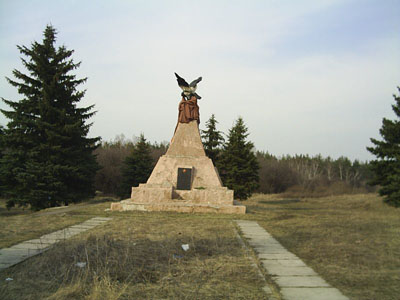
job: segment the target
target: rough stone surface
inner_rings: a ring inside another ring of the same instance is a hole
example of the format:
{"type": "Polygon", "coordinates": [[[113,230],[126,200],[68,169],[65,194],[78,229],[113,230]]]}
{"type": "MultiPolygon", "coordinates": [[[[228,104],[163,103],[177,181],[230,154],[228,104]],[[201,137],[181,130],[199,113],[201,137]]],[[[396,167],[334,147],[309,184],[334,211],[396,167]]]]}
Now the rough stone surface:
{"type": "Polygon", "coordinates": [[[181,203],[178,201],[173,201],[158,203],[150,203],[148,204],[136,203],[130,200],[125,200],[120,202],[121,206],[123,206],[123,210],[126,211],[132,210],[133,211],[172,211],[186,213],[212,213],[235,214],[245,214],[245,206],[239,205],[220,205],[222,206],[214,205],[204,205],[185,203],[181,203]]]}
{"type": "Polygon", "coordinates": [[[200,212],[213,213],[241,214],[245,213],[245,206],[234,203],[233,195],[233,191],[223,187],[218,173],[211,160],[205,154],[198,127],[197,121],[192,121],[188,123],[179,123],[170,145],[166,154],[161,156],[146,183],[132,188],[131,198],[120,202],[111,204],[111,210],[120,211],[138,210],[139,211],[173,211],[189,213],[200,212]],[[192,181],[190,190],[177,190],[178,168],[192,168],[192,181]]]}
{"type": "Polygon", "coordinates": [[[248,243],[253,247],[261,260],[262,265],[266,271],[280,288],[282,299],[291,300],[341,300],[348,299],[337,289],[332,287],[295,255],[288,251],[266,231],[254,221],[250,221],[238,220],[237,222],[244,236],[248,239],[248,243]]]}

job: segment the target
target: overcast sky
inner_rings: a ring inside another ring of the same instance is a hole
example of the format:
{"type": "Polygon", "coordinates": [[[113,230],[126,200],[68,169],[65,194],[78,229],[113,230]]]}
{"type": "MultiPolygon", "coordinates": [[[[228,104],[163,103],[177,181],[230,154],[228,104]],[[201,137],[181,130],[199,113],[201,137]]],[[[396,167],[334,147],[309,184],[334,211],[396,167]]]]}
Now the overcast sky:
{"type": "MultiPolygon", "coordinates": [[[[5,76],[11,77],[14,68],[24,71],[16,45],[30,46],[33,41],[41,42],[44,27],[50,23],[58,30],[57,43],[75,51],[73,57],[76,62],[83,61],[76,73],[81,77],[88,77],[88,81],[82,88],[88,89],[82,105],[94,104],[97,111],[90,135],[112,141],[118,133],[130,138],[143,134],[150,141],[170,141],[175,127],[180,93],[174,74],[176,72],[188,81],[204,76],[196,91],[203,97],[199,102],[201,119],[200,129],[204,129],[206,120],[214,113],[218,122],[218,129],[226,133],[239,116],[243,117],[256,148],[278,156],[286,154],[319,154],[336,158],[343,155],[353,159],[369,160],[374,158],[366,150],[371,137],[378,138],[383,117],[395,118],[390,106],[395,102],[392,97],[400,83],[400,0],[338,0],[188,1],[134,1],[0,0],[0,96],[10,100],[22,99],[16,90],[6,82],[5,76]]],[[[0,125],[6,125],[7,119],[1,114],[0,125]]],[[[0,108],[8,108],[1,102],[0,108]]]]}

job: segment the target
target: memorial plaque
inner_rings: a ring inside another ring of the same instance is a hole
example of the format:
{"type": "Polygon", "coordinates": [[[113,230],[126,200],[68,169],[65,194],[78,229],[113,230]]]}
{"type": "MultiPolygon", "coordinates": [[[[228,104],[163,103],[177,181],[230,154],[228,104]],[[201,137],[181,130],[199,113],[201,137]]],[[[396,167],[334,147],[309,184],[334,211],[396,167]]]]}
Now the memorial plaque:
{"type": "Polygon", "coordinates": [[[177,190],[189,190],[191,189],[192,173],[192,168],[178,168],[177,188],[177,190]]]}

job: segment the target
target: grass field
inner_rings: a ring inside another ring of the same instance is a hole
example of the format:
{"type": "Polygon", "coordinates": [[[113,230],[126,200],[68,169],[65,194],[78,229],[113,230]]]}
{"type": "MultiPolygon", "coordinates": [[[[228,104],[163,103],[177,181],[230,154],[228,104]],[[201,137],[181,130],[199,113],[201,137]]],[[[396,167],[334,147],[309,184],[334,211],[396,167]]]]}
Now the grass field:
{"type": "Polygon", "coordinates": [[[400,291],[400,210],[384,205],[378,195],[369,194],[307,199],[285,199],[278,195],[255,195],[245,203],[249,212],[243,216],[196,214],[192,215],[173,213],[105,212],[111,203],[83,204],[67,211],[48,210],[36,213],[18,210],[7,212],[0,208],[1,242],[3,247],[96,216],[110,216],[114,219],[103,227],[94,229],[75,238],[61,243],[43,255],[32,258],[16,266],[0,272],[0,299],[7,299],[187,299],[266,299],[261,289],[263,285],[244,250],[238,242],[232,220],[239,218],[255,220],[292,252],[301,258],[325,279],[352,299],[398,299],[400,291]],[[76,262],[88,262],[85,268],[75,267],[76,262]],[[190,249],[186,252],[181,249],[181,244],[190,244],[190,249]],[[13,277],[13,281],[5,282],[6,277],[13,277]]]}
{"type": "Polygon", "coordinates": [[[104,209],[96,210],[97,206],[93,204],[109,201],[112,198],[106,197],[98,197],[89,202],[69,206],[65,209],[58,207],[35,212],[25,208],[13,208],[9,210],[6,207],[6,201],[0,198],[0,248],[4,248],[23,241],[39,237],[44,234],[52,232],[83,221],[89,218],[92,214],[103,213],[104,209]],[[85,210],[84,214],[80,213],[85,210]],[[72,211],[78,211],[75,213],[72,211]],[[89,207],[89,209],[84,208],[89,207]]]}
{"type": "Polygon", "coordinates": [[[257,269],[251,266],[251,261],[237,238],[236,231],[229,215],[224,218],[214,215],[193,215],[169,213],[104,213],[104,209],[110,206],[110,202],[82,207],[82,209],[69,211],[63,218],[91,217],[95,211],[97,215],[111,215],[114,219],[107,224],[85,233],[76,238],[60,243],[44,254],[32,258],[16,266],[0,272],[0,299],[267,299],[261,288],[265,285],[258,275],[257,269]],[[83,269],[76,266],[76,262],[87,262],[83,269]],[[189,251],[182,250],[182,244],[189,244],[189,251]],[[12,277],[13,281],[4,281],[8,277],[12,277]]]}
{"type": "Polygon", "coordinates": [[[353,299],[400,299],[400,210],[383,204],[381,198],[373,194],[364,194],[310,199],[283,199],[278,195],[256,195],[247,202],[249,212],[248,217],[255,219],[290,251],[296,254],[332,285],[338,288],[346,295],[353,299]]]}

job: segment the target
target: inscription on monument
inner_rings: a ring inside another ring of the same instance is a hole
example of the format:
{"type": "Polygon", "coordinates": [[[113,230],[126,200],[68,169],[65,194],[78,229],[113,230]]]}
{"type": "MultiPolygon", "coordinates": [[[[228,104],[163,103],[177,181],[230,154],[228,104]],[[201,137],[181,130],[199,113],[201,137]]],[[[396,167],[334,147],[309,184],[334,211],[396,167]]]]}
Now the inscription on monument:
{"type": "Polygon", "coordinates": [[[192,174],[192,168],[178,168],[177,188],[177,190],[191,190],[192,174]]]}

